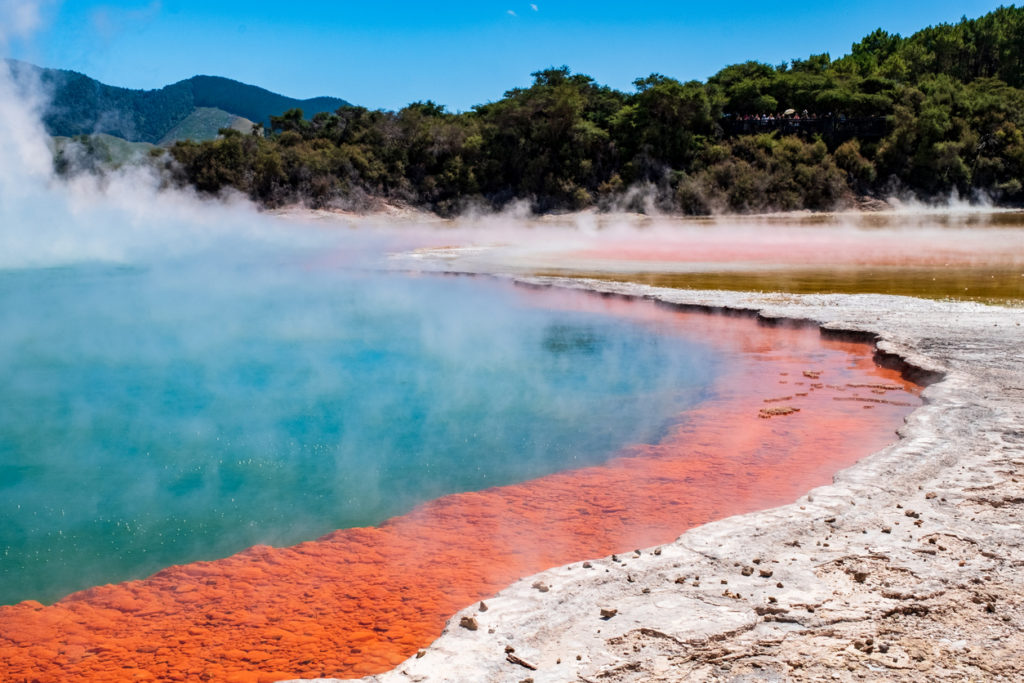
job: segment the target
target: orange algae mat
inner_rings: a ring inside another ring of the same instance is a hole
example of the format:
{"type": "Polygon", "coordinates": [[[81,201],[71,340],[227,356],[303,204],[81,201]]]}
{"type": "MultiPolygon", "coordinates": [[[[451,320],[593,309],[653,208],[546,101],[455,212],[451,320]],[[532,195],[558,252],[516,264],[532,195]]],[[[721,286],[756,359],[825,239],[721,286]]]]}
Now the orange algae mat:
{"type": "MultiPolygon", "coordinates": [[[[147,579],[83,590],[47,607],[31,601],[0,608],[0,680],[8,682],[169,680],[258,681],[319,677],[352,678],[390,669],[438,637],[449,615],[524,576],[552,566],[671,541],[686,529],[714,519],[791,502],[810,488],[831,482],[832,473],[891,443],[904,416],[920,403],[918,387],[874,363],[869,345],[823,339],[815,328],[761,327],[753,319],[677,311],[645,302],[587,296],[583,305],[664,328],[682,336],[711,340],[724,351],[729,365],[717,380],[711,398],[684,414],[659,445],[634,445],[604,465],[556,474],[520,484],[446,496],[376,527],[342,530],[290,548],[258,546],[223,560],[170,567],[147,579]]],[[[570,297],[565,305],[580,306],[580,300],[570,297]]]]}

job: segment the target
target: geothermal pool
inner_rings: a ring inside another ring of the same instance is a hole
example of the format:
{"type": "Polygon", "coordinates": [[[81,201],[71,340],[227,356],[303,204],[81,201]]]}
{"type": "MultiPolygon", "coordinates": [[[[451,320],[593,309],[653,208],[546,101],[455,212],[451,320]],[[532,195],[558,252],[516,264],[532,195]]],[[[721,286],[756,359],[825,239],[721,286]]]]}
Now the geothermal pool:
{"type": "Polygon", "coordinates": [[[843,467],[889,444],[904,416],[920,403],[917,386],[875,364],[871,346],[823,336],[815,327],[765,326],[748,317],[709,314],[575,291],[527,288],[484,278],[384,274],[293,251],[276,249],[233,258],[158,259],[126,266],[91,263],[0,272],[1,384],[3,603],[0,612],[0,673],[5,680],[82,681],[137,679],[258,681],[321,676],[352,677],[389,669],[436,638],[449,615],[513,581],[548,567],[670,541],[687,528],[717,518],[789,502],[843,467]]]}
{"type": "Polygon", "coordinates": [[[203,264],[83,265],[0,272],[0,472],[0,605],[31,599],[46,603],[88,586],[144,577],[168,565],[223,557],[258,543],[287,546],[341,528],[376,524],[440,495],[517,482],[605,461],[627,444],[658,441],[676,416],[705,396],[722,360],[710,340],[680,339],[657,321],[642,323],[571,305],[572,296],[532,293],[500,282],[437,277],[415,278],[309,267],[305,263],[217,262],[203,264]]]}
{"type": "Polygon", "coordinates": [[[450,234],[400,257],[407,262],[449,270],[592,278],[673,288],[792,293],[876,293],[936,299],[953,299],[1019,307],[1024,299],[1024,212],[1001,210],[956,210],[921,209],[874,214],[854,213],[759,216],[726,216],[704,219],[618,215],[579,215],[539,219],[531,224],[532,229],[514,231],[514,239],[502,238],[503,223],[496,219],[487,231],[462,224],[460,236],[467,248],[453,248],[450,234]]]}

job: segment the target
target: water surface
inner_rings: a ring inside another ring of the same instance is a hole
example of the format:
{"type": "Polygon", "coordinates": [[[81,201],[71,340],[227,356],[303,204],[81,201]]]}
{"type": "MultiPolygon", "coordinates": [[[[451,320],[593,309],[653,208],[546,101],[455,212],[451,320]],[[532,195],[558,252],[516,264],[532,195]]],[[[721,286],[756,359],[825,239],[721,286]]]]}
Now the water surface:
{"type": "MultiPolygon", "coordinates": [[[[790,502],[809,489],[829,482],[834,472],[891,443],[902,418],[920,402],[913,387],[894,371],[875,366],[871,346],[822,338],[814,328],[762,327],[750,318],[686,313],[647,302],[552,291],[533,291],[547,307],[618,318],[640,326],[656,325],[684,345],[712,338],[722,359],[707,398],[683,413],[657,443],[635,443],[601,464],[568,469],[520,483],[443,496],[378,526],[338,530],[316,541],[285,548],[258,546],[221,560],[168,568],[147,579],[84,590],[47,607],[28,601],[0,609],[0,673],[17,681],[26,676],[69,683],[154,677],[158,680],[286,680],[294,678],[349,677],[386,671],[434,640],[451,614],[522,577],[549,567],[672,541],[685,529],[715,519],[790,502]]],[[[567,343],[560,333],[552,343],[557,350],[591,346],[590,334],[567,343]]],[[[645,409],[657,410],[658,394],[641,397],[645,409]]]]}
{"type": "Polygon", "coordinates": [[[699,400],[717,370],[712,346],[599,312],[545,307],[543,298],[498,281],[434,276],[415,278],[309,266],[306,261],[259,258],[152,263],[139,266],[80,264],[67,267],[0,271],[0,514],[0,604],[29,599],[49,601],[90,585],[142,577],[170,564],[222,557],[257,543],[289,545],[336,529],[374,524],[444,494],[516,482],[603,461],[627,444],[655,441],[678,413],[699,400]]]}

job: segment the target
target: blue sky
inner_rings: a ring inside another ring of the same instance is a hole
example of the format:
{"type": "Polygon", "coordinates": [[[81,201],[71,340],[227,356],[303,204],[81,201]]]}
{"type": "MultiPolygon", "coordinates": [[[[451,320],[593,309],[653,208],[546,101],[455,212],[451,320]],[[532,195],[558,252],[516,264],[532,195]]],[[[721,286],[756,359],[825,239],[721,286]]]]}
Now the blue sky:
{"type": "MultiPolygon", "coordinates": [[[[78,70],[113,85],[153,89],[196,74],[224,75],[298,98],[332,94],[368,107],[394,109],[417,100],[432,99],[455,111],[500,98],[506,89],[530,84],[530,72],[562,64],[616,88],[631,91],[633,79],[656,72],[684,80],[705,79],[727,64],[754,59],[774,64],[826,51],[834,57],[847,53],[851,44],[877,27],[907,35],[924,26],[982,15],[1002,3],[970,0],[849,0],[845,2],[714,0],[695,2],[518,1],[346,2],[235,0],[131,0],[92,2],[85,0],[24,0],[28,4],[42,4],[41,23],[32,36],[9,41],[7,55],[46,66],[78,70]]],[[[0,5],[18,4],[21,0],[0,0],[0,5]]]]}

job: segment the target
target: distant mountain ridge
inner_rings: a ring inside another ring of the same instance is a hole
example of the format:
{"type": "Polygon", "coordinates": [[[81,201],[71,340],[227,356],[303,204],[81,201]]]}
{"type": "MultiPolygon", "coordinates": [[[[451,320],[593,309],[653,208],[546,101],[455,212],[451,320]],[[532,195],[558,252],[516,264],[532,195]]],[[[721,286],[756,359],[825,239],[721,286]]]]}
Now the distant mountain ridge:
{"type": "Polygon", "coordinates": [[[42,117],[49,134],[56,136],[70,136],[99,133],[112,135],[132,142],[165,143],[181,138],[181,132],[186,131],[191,139],[208,139],[216,135],[216,130],[189,124],[197,119],[203,121],[232,123],[235,118],[268,124],[271,116],[278,116],[290,109],[300,108],[308,118],[319,112],[333,112],[342,107],[351,106],[349,102],[336,97],[321,97],[299,100],[227,78],[211,76],[197,76],[154,90],[137,90],[108,85],[78,72],[39,67],[25,62],[7,60],[15,79],[23,88],[39,83],[50,98],[50,105],[42,117]],[[219,110],[228,116],[210,116],[210,110],[219,110]]]}

